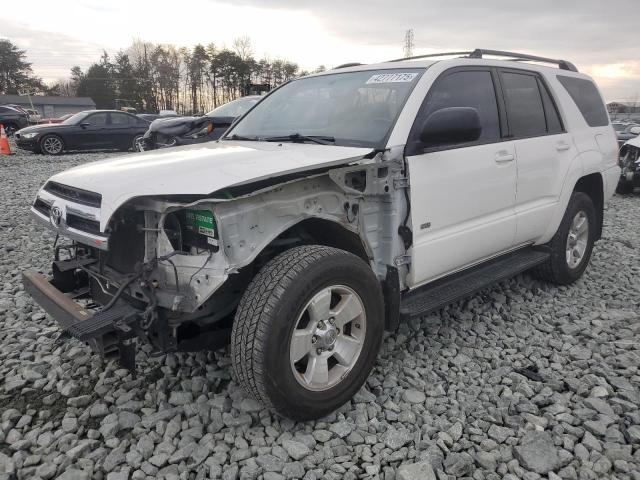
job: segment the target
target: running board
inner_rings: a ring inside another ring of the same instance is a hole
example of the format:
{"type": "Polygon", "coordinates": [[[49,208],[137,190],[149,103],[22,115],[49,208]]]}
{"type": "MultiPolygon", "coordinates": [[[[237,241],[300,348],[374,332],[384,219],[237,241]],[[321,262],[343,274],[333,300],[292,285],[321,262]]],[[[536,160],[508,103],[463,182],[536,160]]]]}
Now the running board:
{"type": "Polygon", "coordinates": [[[400,309],[401,318],[405,320],[421,316],[469,296],[493,284],[512,277],[529,269],[545,262],[551,255],[547,252],[528,247],[505,255],[436,281],[402,295],[400,309]]]}

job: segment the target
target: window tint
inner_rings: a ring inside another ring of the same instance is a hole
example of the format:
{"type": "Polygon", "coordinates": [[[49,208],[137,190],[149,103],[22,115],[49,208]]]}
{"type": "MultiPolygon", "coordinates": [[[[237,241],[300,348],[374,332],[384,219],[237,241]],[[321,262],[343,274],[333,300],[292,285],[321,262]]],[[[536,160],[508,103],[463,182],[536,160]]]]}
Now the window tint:
{"type": "Polygon", "coordinates": [[[98,114],[93,114],[87,117],[86,121],[90,123],[93,126],[105,126],[107,122],[107,113],[96,113],[98,114]]]}
{"type": "Polygon", "coordinates": [[[8,108],[4,107],[0,107],[0,111],[1,113],[5,113],[11,111],[8,108]]]}
{"type": "Polygon", "coordinates": [[[546,135],[547,129],[544,111],[536,77],[531,75],[506,72],[502,72],[502,81],[506,103],[507,113],[510,132],[513,137],[527,137],[541,135],[546,135]]]}
{"type": "Polygon", "coordinates": [[[130,124],[130,118],[128,115],[117,113],[112,113],[111,116],[111,121],[112,125],[117,127],[121,126],[125,126],[130,124]]]}
{"type": "Polygon", "coordinates": [[[564,132],[562,125],[557,109],[551,98],[545,85],[538,79],[538,83],[543,102],[547,126],[547,131],[552,134],[564,132]]]}
{"type": "Polygon", "coordinates": [[[557,78],[569,94],[579,109],[588,125],[592,127],[599,126],[606,126],[609,122],[608,114],[601,98],[594,84],[590,81],[586,79],[563,76],[557,76],[557,78]]]}
{"type": "Polygon", "coordinates": [[[497,142],[500,136],[499,118],[495,91],[490,71],[458,71],[440,79],[430,90],[418,116],[416,123],[418,127],[434,112],[441,109],[451,107],[472,107],[478,111],[482,127],[481,135],[478,141],[482,143],[497,142]]]}

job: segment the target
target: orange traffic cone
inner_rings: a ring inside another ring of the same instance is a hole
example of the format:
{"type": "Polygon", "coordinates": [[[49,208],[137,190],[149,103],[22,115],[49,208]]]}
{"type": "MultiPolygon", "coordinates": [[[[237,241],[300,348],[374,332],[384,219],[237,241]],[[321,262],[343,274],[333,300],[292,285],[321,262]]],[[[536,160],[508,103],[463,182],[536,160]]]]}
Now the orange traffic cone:
{"type": "Polygon", "coordinates": [[[9,155],[12,153],[10,147],[8,140],[8,138],[4,129],[3,125],[0,124],[0,155],[9,155]]]}

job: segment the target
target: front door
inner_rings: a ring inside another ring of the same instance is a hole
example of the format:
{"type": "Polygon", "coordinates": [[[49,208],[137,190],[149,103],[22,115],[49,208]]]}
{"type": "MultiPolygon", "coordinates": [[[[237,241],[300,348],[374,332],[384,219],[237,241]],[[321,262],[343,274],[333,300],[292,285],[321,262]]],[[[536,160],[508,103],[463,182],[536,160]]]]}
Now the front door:
{"type": "Polygon", "coordinates": [[[411,225],[413,232],[412,261],[407,282],[413,287],[437,278],[514,247],[516,227],[514,211],[516,191],[516,167],[514,146],[512,141],[502,141],[500,105],[496,93],[497,74],[489,69],[475,68],[463,68],[450,70],[438,78],[428,93],[421,107],[407,143],[407,156],[410,181],[411,225]],[[435,111],[449,107],[472,107],[478,111],[482,128],[479,140],[464,144],[451,144],[425,149],[420,147],[419,130],[424,121],[435,111]]]}
{"type": "Polygon", "coordinates": [[[71,143],[74,148],[85,149],[100,148],[105,146],[105,133],[107,128],[108,118],[108,113],[104,112],[98,112],[89,115],[84,119],[78,127],[74,129],[73,133],[69,134],[71,138],[71,143]]]}

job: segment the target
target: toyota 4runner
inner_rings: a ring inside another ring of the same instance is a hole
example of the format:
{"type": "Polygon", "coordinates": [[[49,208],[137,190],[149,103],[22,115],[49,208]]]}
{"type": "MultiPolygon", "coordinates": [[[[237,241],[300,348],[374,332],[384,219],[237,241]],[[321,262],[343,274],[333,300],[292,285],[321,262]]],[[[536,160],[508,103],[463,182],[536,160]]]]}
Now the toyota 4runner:
{"type": "Polygon", "coordinates": [[[294,420],[321,417],[347,401],[361,387],[374,364],[384,330],[393,331],[402,319],[421,316],[498,281],[530,269],[542,279],[565,285],[579,279],[587,267],[595,241],[601,236],[604,203],[614,192],[619,176],[616,139],[601,97],[592,80],[566,61],[496,51],[476,50],[441,60],[431,56],[367,65],[351,65],[288,82],[265,97],[229,129],[220,141],[131,155],[77,167],[54,176],[39,190],[31,210],[36,219],[57,233],[51,279],[31,270],[22,274],[26,290],[63,327],[63,334],[89,343],[95,351],[133,367],[137,342],[148,342],[156,353],[215,349],[230,343],[234,378],[251,396],[294,420]]]}

